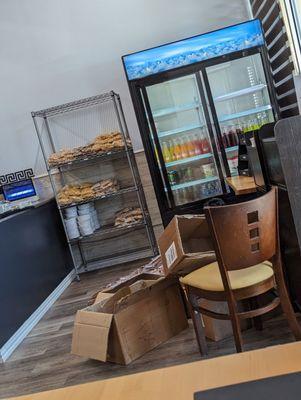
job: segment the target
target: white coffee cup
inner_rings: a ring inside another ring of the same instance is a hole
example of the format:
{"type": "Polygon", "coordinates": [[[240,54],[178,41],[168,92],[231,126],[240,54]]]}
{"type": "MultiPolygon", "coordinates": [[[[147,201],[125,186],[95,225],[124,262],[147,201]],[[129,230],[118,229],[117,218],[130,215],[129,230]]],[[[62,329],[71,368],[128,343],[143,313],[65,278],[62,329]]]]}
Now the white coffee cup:
{"type": "Polygon", "coordinates": [[[86,221],[90,221],[91,220],[91,216],[89,212],[88,214],[80,215],[77,217],[77,220],[80,225],[86,222],[86,221]]]}
{"type": "Polygon", "coordinates": [[[91,206],[91,204],[94,204],[92,203],[84,203],[86,204],[82,204],[77,206],[78,210],[87,210],[87,209],[89,210],[91,206]]]}
{"type": "Polygon", "coordinates": [[[78,218],[75,217],[71,218],[65,219],[65,224],[69,229],[76,228],[77,228],[77,219],[78,218]]]}
{"type": "Polygon", "coordinates": [[[93,234],[94,230],[92,226],[90,220],[89,223],[86,223],[79,226],[80,231],[83,236],[84,236],[88,235],[93,234]]]}
{"type": "Polygon", "coordinates": [[[72,217],[77,217],[77,207],[75,206],[71,206],[73,207],[69,207],[65,209],[65,214],[67,219],[74,218],[72,217]]]}
{"type": "Polygon", "coordinates": [[[69,228],[67,225],[66,228],[69,239],[74,239],[79,237],[80,235],[79,230],[77,226],[74,228],[69,228]]]}

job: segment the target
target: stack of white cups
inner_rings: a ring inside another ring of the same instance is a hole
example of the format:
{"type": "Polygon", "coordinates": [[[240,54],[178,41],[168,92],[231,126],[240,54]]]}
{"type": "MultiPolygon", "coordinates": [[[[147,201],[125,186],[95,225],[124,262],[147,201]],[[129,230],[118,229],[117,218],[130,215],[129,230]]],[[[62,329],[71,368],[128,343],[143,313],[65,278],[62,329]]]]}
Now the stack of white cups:
{"type": "Polygon", "coordinates": [[[74,207],[70,207],[65,210],[65,224],[67,232],[69,239],[74,239],[79,237],[80,235],[77,223],[77,206],[72,206],[74,207]]]}
{"type": "Polygon", "coordinates": [[[95,209],[94,203],[87,203],[78,206],[78,215],[77,219],[81,235],[86,236],[92,234],[95,230],[99,228],[100,226],[98,219],[97,213],[95,209]]]}

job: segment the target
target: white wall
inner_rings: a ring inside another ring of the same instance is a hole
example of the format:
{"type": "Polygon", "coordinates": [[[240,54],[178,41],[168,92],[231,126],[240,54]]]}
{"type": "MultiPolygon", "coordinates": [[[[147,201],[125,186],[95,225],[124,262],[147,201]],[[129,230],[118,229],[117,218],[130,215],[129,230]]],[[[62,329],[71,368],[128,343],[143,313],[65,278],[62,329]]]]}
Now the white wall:
{"type": "Polygon", "coordinates": [[[30,114],[31,111],[40,109],[96,94],[112,89],[120,93],[135,149],[142,148],[140,137],[134,114],[120,57],[125,54],[201,33],[249,19],[245,0],[50,0],[1,0],[0,5],[0,125],[1,135],[0,174],[37,165],[37,159],[40,155],[30,114]]]}

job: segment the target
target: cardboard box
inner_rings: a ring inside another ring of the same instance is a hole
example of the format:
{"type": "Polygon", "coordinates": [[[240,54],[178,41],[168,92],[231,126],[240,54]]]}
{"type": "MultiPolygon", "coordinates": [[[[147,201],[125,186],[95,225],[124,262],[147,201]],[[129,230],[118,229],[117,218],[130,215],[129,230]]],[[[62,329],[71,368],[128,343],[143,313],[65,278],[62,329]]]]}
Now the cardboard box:
{"type": "Polygon", "coordinates": [[[158,243],[162,259],[165,275],[173,274],[182,275],[186,275],[194,270],[210,263],[216,260],[215,254],[212,243],[208,226],[204,215],[177,215],[172,220],[159,239],[158,243]]]}
{"type": "Polygon", "coordinates": [[[125,282],[111,292],[100,292],[93,305],[77,312],[75,322],[72,341],[72,353],[82,356],[102,361],[109,361],[122,364],[127,364],[184,330],[188,326],[183,303],[180,293],[178,282],[173,278],[159,278],[155,279],[151,276],[138,276],[135,281],[129,284],[125,282]]]}

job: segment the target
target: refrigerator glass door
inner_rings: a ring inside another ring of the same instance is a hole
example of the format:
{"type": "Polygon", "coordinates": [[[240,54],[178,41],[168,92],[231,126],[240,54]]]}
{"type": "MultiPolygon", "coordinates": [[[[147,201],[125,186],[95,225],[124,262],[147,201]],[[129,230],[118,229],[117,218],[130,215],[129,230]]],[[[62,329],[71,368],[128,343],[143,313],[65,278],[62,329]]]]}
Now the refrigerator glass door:
{"type": "Polygon", "coordinates": [[[146,87],[148,100],[156,132],[152,134],[151,139],[157,159],[163,160],[163,165],[159,163],[160,167],[165,173],[165,191],[172,193],[175,206],[193,202],[222,194],[221,184],[206,123],[195,74],[156,84],[146,87]],[[158,157],[160,152],[163,157],[158,157]]]}
{"type": "Polygon", "coordinates": [[[224,147],[226,152],[229,168],[232,175],[237,175],[238,153],[238,142],[237,133],[254,130],[267,123],[275,121],[273,113],[264,71],[260,54],[254,55],[245,57],[213,66],[206,68],[211,93],[220,127],[222,138],[220,145],[224,147]]]}

